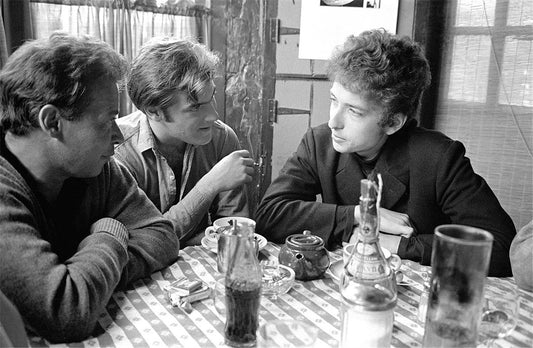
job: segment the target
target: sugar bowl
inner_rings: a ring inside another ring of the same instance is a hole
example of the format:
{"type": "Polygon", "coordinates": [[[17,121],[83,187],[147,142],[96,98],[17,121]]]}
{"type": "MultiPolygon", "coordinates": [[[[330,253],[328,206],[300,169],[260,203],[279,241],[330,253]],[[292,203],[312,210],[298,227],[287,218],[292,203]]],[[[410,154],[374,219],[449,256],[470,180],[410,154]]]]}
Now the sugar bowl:
{"type": "Polygon", "coordinates": [[[328,252],[323,239],[314,235],[310,231],[306,230],[301,234],[295,234],[287,237],[285,243],[281,248],[278,256],[280,264],[290,267],[295,271],[295,278],[298,280],[312,280],[322,277],[328,268],[330,263],[328,252]]]}

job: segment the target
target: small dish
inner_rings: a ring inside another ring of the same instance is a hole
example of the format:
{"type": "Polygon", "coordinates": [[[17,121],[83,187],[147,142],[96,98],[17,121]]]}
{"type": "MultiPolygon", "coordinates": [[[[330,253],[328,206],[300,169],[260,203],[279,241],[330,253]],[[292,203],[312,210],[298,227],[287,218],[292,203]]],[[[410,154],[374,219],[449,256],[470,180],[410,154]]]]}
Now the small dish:
{"type": "Polygon", "coordinates": [[[279,264],[263,264],[262,267],[263,276],[262,277],[262,294],[271,298],[272,299],[276,299],[280,295],[287,293],[292,287],[295,281],[295,273],[293,269],[289,267],[279,264]]]}
{"type": "MultiPolygon", "coordinates": [[[[218,240],[214,240],[214,239],[207,236],[204,236],[201,240],[201,245],[205,248],[212,252],[217,253],[218,251],[218,240]]],[[[265,237],[256,233],[255,232],[254,237],[257,241],[258,245],[258,250],[262,250],[267,244],[267,241],[265,237]]]]}
{"type": "MultiPolygon", "coordinates": [[[[330,266],[327,272],[330,276],[335,282],[339,282],[340,278],[341,275],[344,269],[344,264],[343,260],[340,260],[333,262],[330,266]]],[[[396,281],[397,285],[412,285],[416,282],[414,281],[406,278],[403,273],[402,271],[396,271],[395,276],[396,274],[396,281]]]]}

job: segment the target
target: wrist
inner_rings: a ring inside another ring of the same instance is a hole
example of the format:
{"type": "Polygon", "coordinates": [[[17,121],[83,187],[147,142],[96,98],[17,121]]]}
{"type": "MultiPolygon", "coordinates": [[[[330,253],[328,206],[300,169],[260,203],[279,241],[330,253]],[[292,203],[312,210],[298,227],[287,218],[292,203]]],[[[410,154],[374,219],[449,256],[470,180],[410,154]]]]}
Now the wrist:
{"type": "Polygon", "coordinates": [[[209,172],[208,172],[199,180],[195,186],[202,194],[208,197],[214,197],[220,192],[217,182],[216,178],[212,177],[211,173],[209,172]]]}
{"type": "Polygon", "coordinates": [[[115,219],[111,218],[101,218],[91,225],[90,230],[90,234],[101,233],[106,233],[112,236],[120,243],[123,248],[127,251],[128,244],[129,238],[129,233],[126,227],[119,221],[115,219]]]}

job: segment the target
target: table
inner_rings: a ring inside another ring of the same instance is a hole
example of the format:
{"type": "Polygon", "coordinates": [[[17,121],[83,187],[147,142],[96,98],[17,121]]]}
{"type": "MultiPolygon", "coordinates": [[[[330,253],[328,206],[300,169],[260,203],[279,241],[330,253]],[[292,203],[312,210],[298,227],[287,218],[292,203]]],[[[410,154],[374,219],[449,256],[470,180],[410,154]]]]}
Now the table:
{"type": "MultiPolygon", "coordinates": [[[[198,277],[211,285],[215,283],[216,271],[216,255],[200,246],[195,246],[182,249],[178,261],[162,271],[154,273],[150,278],[136,281],[130,290],[115,293],[99,319],[99,335],[69,346],[100,347],[116,346],[121,347],[215,347],[224,346],[224,318],[215,311],[212,300],[204,300],[193,304],[194,309],[189,315],[177,307],[171,306],[164,292],[163,287],[180,276],[198,277]]],[[[319,329],[317,347],[337,347],[340,328],[339,314],[340,296],[337,283],[328,275],[323,279],[305,282],[297,282],[289,292],[274,301],[262,296],[260,314],[260,324],[275,319],[294,319],[312,324],[319,329]]],[[[413,272],[429,270],[429,267],[421,266],[415,262],[403,260],[402,268],[411,285],[398,287],[398,300],[395,312],[392,347],[421,347],[424,330],[423,324],[417,320],[418,303],[424,288],[417,278],[408,276],[413,272]]],[[[495,347],[533,347],[533,293],[521,291],[521,301],[518,325],[508,338],[495,340],[495,347]]],[[[279,251],[279,246],[269,243],[261,252],[261,258],[276,259],[279,251]]],[[[30,342],[31,346],[39,347],[50,346],[50,343],[38,337],[31,337],[30,342]]],[[[486,286],[496,286],[500,281],[513,282],[512,278],[488,278],[486,286]]],[[[329,254],[332,260],[342,259],[340,250],[329,254]]]]}

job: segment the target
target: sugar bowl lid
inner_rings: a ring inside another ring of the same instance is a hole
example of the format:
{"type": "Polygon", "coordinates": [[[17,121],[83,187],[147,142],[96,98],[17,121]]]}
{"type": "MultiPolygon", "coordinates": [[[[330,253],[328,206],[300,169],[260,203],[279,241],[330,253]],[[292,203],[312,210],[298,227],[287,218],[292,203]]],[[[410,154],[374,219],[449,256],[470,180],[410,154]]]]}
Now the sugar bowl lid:
{"type": "Polygon", "coordinates": [[[325,246],[322,238],[318,236],[312,234],[310,230],[306,230],[301,234],[296,234],[286,237],[286,244],[289,248],[299,250],[310,250],[325,246]]]}

